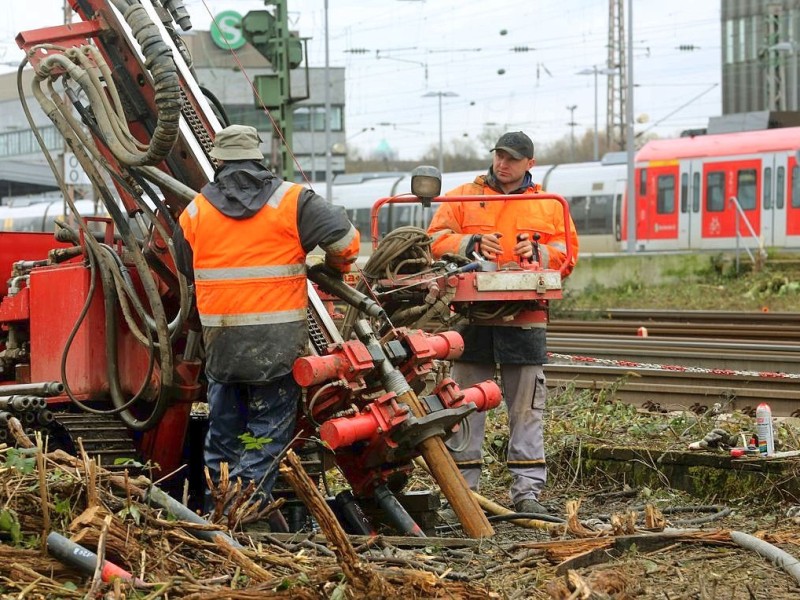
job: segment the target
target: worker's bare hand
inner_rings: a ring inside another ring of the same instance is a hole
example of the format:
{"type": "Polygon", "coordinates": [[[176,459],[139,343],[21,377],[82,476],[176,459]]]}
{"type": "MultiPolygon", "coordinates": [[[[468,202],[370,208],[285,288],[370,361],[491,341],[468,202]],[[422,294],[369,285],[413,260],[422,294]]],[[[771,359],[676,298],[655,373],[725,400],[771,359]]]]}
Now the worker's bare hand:
{"type": "Polygon", "coordinates": [[[527,259],[533,258],[533,246],[528,233],[524,233],[517,236],[517,243],[513,249],[514,255],[527,259]]]}
{"type": "Polygon", "coordinates": [[[490,234],[483,234],[480,241],[479,248],[479,252],[485,257],[491,260],[495,260],[499,254],[502,254],[502,249],[499,240],[503,235],[499,233],[494,233],[490,234]]]}

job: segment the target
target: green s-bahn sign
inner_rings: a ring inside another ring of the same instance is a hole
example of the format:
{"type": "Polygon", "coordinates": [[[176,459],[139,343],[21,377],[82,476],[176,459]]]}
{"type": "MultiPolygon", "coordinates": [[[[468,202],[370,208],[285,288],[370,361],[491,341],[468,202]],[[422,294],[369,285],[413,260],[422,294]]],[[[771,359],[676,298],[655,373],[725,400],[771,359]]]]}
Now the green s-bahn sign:
{"type": "Polygon", "coordinates": [[[210,34],[213,41],[218,47],[226,50],[231,49],[235,50],[240,48],[245,45],[246,41],[242,29],[242,17],[238,12],[231,10],[227,10],[222,12],[215,16],[210,28],[210,34]]]}

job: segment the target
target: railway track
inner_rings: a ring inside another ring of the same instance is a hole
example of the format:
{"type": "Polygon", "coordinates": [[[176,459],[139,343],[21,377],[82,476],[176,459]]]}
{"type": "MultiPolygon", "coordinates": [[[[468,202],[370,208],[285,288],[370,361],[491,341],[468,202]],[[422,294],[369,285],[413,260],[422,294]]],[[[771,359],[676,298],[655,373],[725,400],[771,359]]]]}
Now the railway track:
{"type": "Polygon", "coordinates": [[[582,321],[555,319],[550,321],[548,329],[551,333],[564,334],[625,335],[636,336],[640,326],[646,328],[648,337],[682,337],[695,338],[699,337],[722,340],[750,340],[792,342],[800,344],[800,326],[789,323],[782,325],[776,323],[771,325],[715,323],[682,323],[659,321],[582,321]]]}
{"type": "Polygon", "coordinates": [[[561,313],[550,321],[549,330],[554,333],[571,333],[617,335],[636,335],[639,327],[645,327],[649,337],[698,337],[719,339],[776,340],[800,343],[800,312],[782,312],[778,313],[688,310],[690,311],[674,311],[639,309],[569,310],[561,313]]]}
{"type": "MultiPolygon", "coordinates": [[[[571,388],[601,392],[630,404],[664,410],[707,410],[719,403],[721,410],[740,410],[751,413],[760,402],[769,402],[775,416],[800,416],[800,313],[741,313],[698,311],[654,311],[626,310],[591,311],[599,320],[552,320],[549,328],[548,345],[552,362],[545,367],[550,388],[571,388]],[[636,330],[642,326],[647,327],[648,337],[636,336],[636,330]]],[[[580,311],[576,316],[586,317],[587,311],[580,311]]]]}
{"type": "Polygon", "coordinates": [[[696,323],[754,324],[759,325],[774,324],[783,325],[790,324],[800,327],[800,312],[751,312],[729,311],[685,310],[622,309],[598,309],[596,310],[568,310],[559,312],[559,319],[574,321],[598,320],[611,321],[654,321],[680,323],[696,323]]]}
{"type": "Polygon", "coordinates": [[[722,375],[714,373],[667,371],[646,368],[564,364],[551,363],[545,366],[549,387],[559,389],[573,388],[577,390],[589,390],[605,394],[609,400],[618,400],[644,408],[666,410],[691,410],[695,412],[703,412],[719,404],[719,410],[724,412],[738,410],[753,415],[757,405],[764,401],[770,404],[774,417],[800,416],[800,379],[764,378],[741,375],[722,375]]]}
{"type": "Polygon", "coordinates": [[[548,348],[551,353],[565,355],[596,358],[597,362],[608,361],[631,361],[664,365],[678,365],[711,369],[722,369],[796,374],[800,372],[800,344],[781,344],[747,341],[700,340],[693,338],[644,338],[633,336],[601,335],[573,335],[549,334],[548,339],[548,348]]]}

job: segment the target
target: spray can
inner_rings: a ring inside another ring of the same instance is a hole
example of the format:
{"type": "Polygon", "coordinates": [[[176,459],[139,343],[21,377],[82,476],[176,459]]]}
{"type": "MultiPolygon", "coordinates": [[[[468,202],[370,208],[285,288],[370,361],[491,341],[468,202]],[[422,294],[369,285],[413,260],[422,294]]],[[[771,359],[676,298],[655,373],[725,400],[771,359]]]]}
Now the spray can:
{"type": "Polygon", "coordinates": [[[770,456],[774,455],[774,435],[771,408],[767,403],[760,403],[756,410],[756,431],[758,438],[758,448],[761,455],[770,456]]]}

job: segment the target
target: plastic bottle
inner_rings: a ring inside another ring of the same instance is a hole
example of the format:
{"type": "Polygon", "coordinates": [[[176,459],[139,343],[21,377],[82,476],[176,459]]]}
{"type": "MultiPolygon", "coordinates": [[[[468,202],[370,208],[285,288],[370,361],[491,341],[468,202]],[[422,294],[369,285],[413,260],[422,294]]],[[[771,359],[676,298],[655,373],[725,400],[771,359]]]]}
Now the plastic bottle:
{"type": "Polygon", "coordinates": [[[760,403],[756,410],[756,431],[758,438],[758,448],[761,455],[770,456],[774,454],[774,435],[771,408],[767,403],[760,403]]]}

